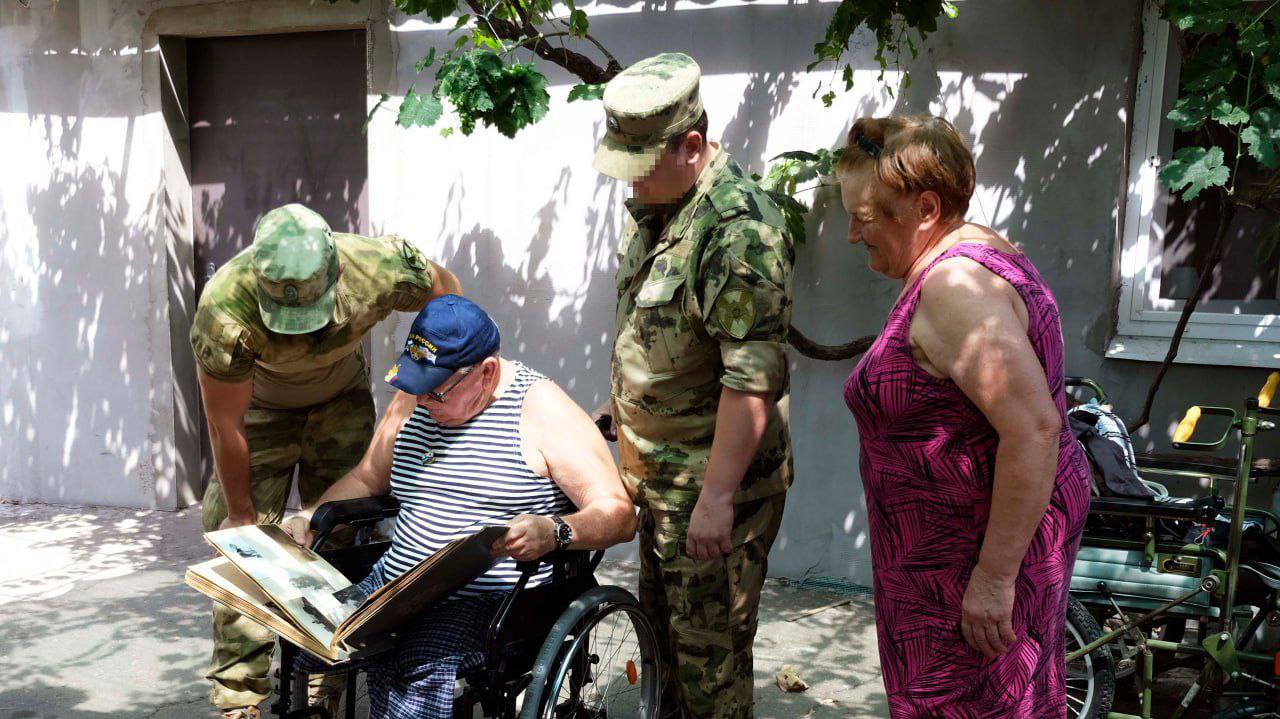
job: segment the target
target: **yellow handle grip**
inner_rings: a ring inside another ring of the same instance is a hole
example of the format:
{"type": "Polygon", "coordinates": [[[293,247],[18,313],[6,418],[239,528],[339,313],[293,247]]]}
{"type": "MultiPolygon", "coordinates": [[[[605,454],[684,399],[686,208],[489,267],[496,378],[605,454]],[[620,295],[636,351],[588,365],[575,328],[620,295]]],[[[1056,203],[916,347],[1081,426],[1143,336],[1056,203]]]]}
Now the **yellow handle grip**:
{"type": "Polygon", "coordinates": [[[1269,375],[1264,385],[1258,395],[1258,403],[1260,407],[1269,408],[1278,386],[1280,386],[1280,372],[1273,371],[1269,375]]]}
{"type": "Polygon", "coordinates": [[[1184,417],[1179,423],[1176,428],[1173,435],[1173,441],[1177,443],[1183,443],[1190,439],[1194,432],[1197,424],[1201,416],[1201,408],[1198,406],[1192,406],[1187,411],[1184,417]]]}

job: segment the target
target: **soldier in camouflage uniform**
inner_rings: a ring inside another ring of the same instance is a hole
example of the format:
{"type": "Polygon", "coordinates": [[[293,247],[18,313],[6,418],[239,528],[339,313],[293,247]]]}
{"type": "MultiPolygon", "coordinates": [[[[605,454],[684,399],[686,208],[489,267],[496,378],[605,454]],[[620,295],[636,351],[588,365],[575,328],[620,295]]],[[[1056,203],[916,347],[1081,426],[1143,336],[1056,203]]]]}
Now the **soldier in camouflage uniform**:
{"type": "MultiPolygon", "coordinates": [[[[218,481],[207,486],[202,510],[203,530],[281,521],[296,466],[301,503],[308,506],[361,459],[372,437],[375,415],[362,341],[371,328],[394,310],[417,313],[433,297],[459,291],[456,278],[421,255],[409,242],[395,236],[373,238],[332,232],[319,214],[295,203],[268,212],[258,223],[253,245],[235,256],[213,276],[202,293],[190,335],[209,429],[218,481]]],[[[228,718],[255,719],[257,705],[270,694],[269,668],[274,636],[261,626],[215,602],[211,701],[228,718]]],[[[313,680],[312,697],[332,701],[337,691],[334,681],[313,680]]]]}
{"type": "Polygon", "coordinates": [[[633,196],[619,254],[617,332],[612,364],[611,410],[617,422],[622,476],[641,512],[641,601],[659,629],[665,666],[663,715],[690,718],[744,718],[753,716],[752,648],[768,553],[778,531],[793,472],[787,414],[789,383],[785,346],[790,319],[793,248],[781,210],[716,143],[706,142],[706,118],[699,92],[700,69],[686,54],[664,54],[638,62],[611,81],[603,94],[608,126],[594,161],[599,172],[632,183],[633,196]]]}

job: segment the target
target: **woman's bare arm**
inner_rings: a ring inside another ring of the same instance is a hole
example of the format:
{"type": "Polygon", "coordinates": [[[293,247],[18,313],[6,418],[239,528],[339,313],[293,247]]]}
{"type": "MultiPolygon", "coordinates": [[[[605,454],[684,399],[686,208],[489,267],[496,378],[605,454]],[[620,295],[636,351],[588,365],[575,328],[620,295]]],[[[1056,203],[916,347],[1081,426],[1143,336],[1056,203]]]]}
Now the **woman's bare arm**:
{"type": "Polygon", "coordinates": [[[963,628],[972,646],[992,656],[1002,652],[1015,640],[1011,626],[1013,587],[1028,547],[1048,506],[1056,474],[1058,443],[1062,420],[1050,394],[1044,371],[1028,337],[1022,300],[1009,284],[978,264],[959,257],[939,263],[926,278],[910,336],[933,367],[956,384],[986,417],[998,435],[991,509],[984,540],[965,600],[963,628]]]}

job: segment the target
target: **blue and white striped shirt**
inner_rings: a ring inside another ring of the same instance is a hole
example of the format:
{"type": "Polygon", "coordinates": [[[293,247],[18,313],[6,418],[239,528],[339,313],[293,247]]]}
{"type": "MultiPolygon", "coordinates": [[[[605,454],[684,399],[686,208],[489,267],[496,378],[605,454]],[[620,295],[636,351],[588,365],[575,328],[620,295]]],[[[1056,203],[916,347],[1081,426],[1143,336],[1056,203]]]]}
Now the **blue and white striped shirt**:
{"type": "MultiPolygon", "coordinates": [[[[438,425],[423,406],[418,406],[400,431],[394,443],[390,491],[401,503],[390,548],[380,562],[385,581],[390,581],[457,538],[472,533],[481,527],[502,525],[521,514],[548,515],[565,513],[573,509],[570,500],[550,478],[537,475],[527,464],[523,456],[520,426],[521,408],[530,385],[546,377],[517,362],[515,378],[493,404],[467,423],[454,427],[438,425]]],[[[505,558],[454,596],[475,596],[483,592],[510,589],[520,576],[513,559],[505,558]]],[[[529,587],[549,580],[549,566],[530,579],[529,587]]]]}

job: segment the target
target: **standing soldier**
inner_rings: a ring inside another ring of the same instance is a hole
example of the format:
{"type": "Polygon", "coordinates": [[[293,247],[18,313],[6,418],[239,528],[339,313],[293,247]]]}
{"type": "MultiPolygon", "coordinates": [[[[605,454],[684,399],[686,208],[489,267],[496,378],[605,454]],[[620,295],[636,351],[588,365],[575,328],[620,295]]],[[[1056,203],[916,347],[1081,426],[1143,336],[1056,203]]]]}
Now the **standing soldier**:
{"type": "Polygon", "coordinates": [[[623,478],[641,510],[641,601],[659,629],[666,668],[663,705],[666,714],[688,718],[750,718],[753,713],[753,644],[768,553],[778,531],[792,472],[787,413],[789,382],[785,350],[791,307],[792,244],[780,209],[717,143],[706,141],[707,121],[699,93],[700,67],[685,54],[664,54],[640,61],[614,78],[603,93],[608,128],[595,157],[594,168],[633,186],[618,267],[617,332],[612,364],[611,410],[617,422],[623,478]]]}
{"type": "MultiPolygon", "coordinates": [[[[432,297],[460,292],[455,276],[425,258],[408,242],[396,236],[373,238],[333,232],[317,213],[297,203],[271,210],[258,221],[253,243],[214,274],[201,296],[190,335],[218,481],[208,485],[203,501],[202,519],[204,531],[281,521],[296,466],[301,503],[309,505],[359,461],[371,440],[375,415],[362,341],[371,328],[393,310],[417,313],[432,297]]],[[[257,705],[270,695],[269,668],[274,636],[267,629],[216,603],[210,699],[226,719],[258,719],[257,705]]],[[[313,682],[313,699],[333,705],[340,690],[336,682],[313,682]]]]}

